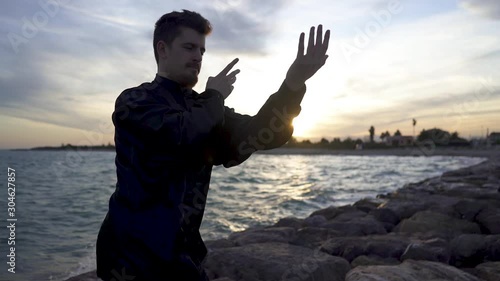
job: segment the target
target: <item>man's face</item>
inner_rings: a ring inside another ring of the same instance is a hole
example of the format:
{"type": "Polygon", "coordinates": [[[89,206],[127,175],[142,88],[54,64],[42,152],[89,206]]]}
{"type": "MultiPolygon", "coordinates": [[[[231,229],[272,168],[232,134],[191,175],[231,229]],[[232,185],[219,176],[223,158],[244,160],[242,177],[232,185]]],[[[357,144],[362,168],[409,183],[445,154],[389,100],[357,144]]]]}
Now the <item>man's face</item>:
{"type": "Polygon", "coordinates": [[[202,57],[205,51],[205,35],[202,34],[190,28],[185,28],[183,27],[179,36],[175,38],[171,45],[165,45],[165,56],[164,58],[165,70],[167,77],[177,82],[183,87],[191,88],[194,87],[198,80],[198,75],[201,69],[202,57]]]}

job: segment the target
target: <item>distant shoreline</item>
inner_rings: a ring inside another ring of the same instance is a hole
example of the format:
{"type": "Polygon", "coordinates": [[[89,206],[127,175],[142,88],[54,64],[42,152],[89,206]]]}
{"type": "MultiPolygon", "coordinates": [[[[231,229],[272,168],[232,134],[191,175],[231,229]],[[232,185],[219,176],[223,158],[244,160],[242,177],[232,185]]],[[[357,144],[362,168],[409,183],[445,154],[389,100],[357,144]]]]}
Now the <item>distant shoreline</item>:
{"type": "MultiPolygon", "coordinates": [[[[493,146],[489,148],[440,147],[432,148],[427,148],[422,150],[416,147],[397,148],[371,149],[356,150],[354,149],[337,149],[315,148],[282,147],[269,150],[258,151],[254,154],[273,155],[338,155],[361,156],[409,156],[413,157],[420,156],[462,156],[467,157],[496,158],[500,159],[500,146],[493,146]]],[[[62,147],[39,147],[24,149],[7,149],[10,151],[65,151],[69,150],[86,151],[90,152],[95,151],[104,151],[115,152],[115,146],[73,146],[69,145],[62,147]]]]}
{"type": "Polygon", "coordinates": [[[413,157],[420,156],[456,156],[489,158],[500,158],[500,147],[485,148],[436,148],[422,151],[415,147],[403,148],[374,149],[354,150],[339,150],[315,148],[278,148],[270,150],[260,151],[256,152],[256,154],[265,154],[278,155],[282,154],[297,155],[338,155],[361,156],[409,156],[413,157]]]}
{"type": "Polygon", "coordinates": [[[51,147],[47,146],[43,147],[26,148],[14,149],[8,149],[6,150],[13,151],[65,151],[69,150],[90,151],[115,151],[115,146],[110,145],[104,146],[105,145],[97,146],[81,146],[65,145],[67,146],[51,147]]]}

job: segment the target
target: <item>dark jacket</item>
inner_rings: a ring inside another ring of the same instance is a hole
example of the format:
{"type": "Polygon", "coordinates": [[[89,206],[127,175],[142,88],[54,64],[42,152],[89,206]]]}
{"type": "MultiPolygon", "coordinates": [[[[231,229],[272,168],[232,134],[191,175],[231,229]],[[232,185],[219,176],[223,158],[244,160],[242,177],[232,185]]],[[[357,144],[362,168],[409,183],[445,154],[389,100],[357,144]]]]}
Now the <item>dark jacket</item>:
{"type": "Polygon", "coordinates": [[[305,92],[305,87],[294,93],[283,84],[275,94],[271,95],[255,116],[242,115],[225,106],[223,96],[217,90],[208,90],[200,94],[190,90],[183,90],[177,83],[157,75],[154,81],[123,91],[117,99],[112,117],[115,129],[117,180],[116,189],[109,200],[109,210],[99,232],[97,243],[97,275],[105,280],[176,280],[174,276],[182,276],[181,280],[204,280],[204,272],[200,265],[207,252],[199,232],[204,210],[213,165],[235,166],[246,160],[255,151],[279,147],[288,141],[292,134],[291,119],[299,114],[301,101],[305,92]]]}

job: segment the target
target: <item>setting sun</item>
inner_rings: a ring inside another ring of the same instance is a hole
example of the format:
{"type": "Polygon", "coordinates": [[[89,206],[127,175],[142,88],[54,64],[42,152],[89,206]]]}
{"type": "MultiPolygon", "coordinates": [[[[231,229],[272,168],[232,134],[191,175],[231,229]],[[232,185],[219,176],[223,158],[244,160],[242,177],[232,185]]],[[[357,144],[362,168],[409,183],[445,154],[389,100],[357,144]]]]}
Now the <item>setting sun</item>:
{"type": "Polygon", "coordinates": [[[310,136],[315,123],[314,120],[312,120],[311,116],[305,116],[300,115],[293,119],[292,125],[294,126],[294,131],[293,136],[298,137],[305,137],[310,136]]]}

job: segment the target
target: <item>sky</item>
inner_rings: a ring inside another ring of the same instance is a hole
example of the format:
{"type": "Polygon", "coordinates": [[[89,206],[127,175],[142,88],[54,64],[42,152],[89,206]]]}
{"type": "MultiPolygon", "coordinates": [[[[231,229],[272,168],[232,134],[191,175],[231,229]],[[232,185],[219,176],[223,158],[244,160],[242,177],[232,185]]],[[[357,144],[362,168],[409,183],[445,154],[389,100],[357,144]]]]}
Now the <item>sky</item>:
{"type": "Polygon", "coordinates": [[[389,0],[276,0],[141,1],[73,0],[0,1],[0,149],[23,148],[41,146],[113,144],[114,129],[111,118],[117,96],[125,89],[153,80],[157,70],[152,47],[152,36],[155,21],[165,13],[184,9],[197,11],[210,21],[214,29],[208,38],[199,81],[194,90],[203,93],[208,76],[216,76],[233,58],[240,58],[236,67],[241,70],[233,92],[224,103],[240,113],[254,115],[272,93],[277,91],[296,55],[299,35],[320,24],[332,31],[327,62],[317,74],[306,82],[307,91],[301,105],[302,111],[294,121],[296,139],[367,138],[370,126],[374,126],[376,137],[387,130],[392,134],[399,129],[405,136],[436,127],[452,132],[456,131],[464,138],[484,136],[487,132],[500,131],[500,1],[494,0],[389,0]],[[416,127],[412,127],[412,118],[417,120],[416,127]]]}

